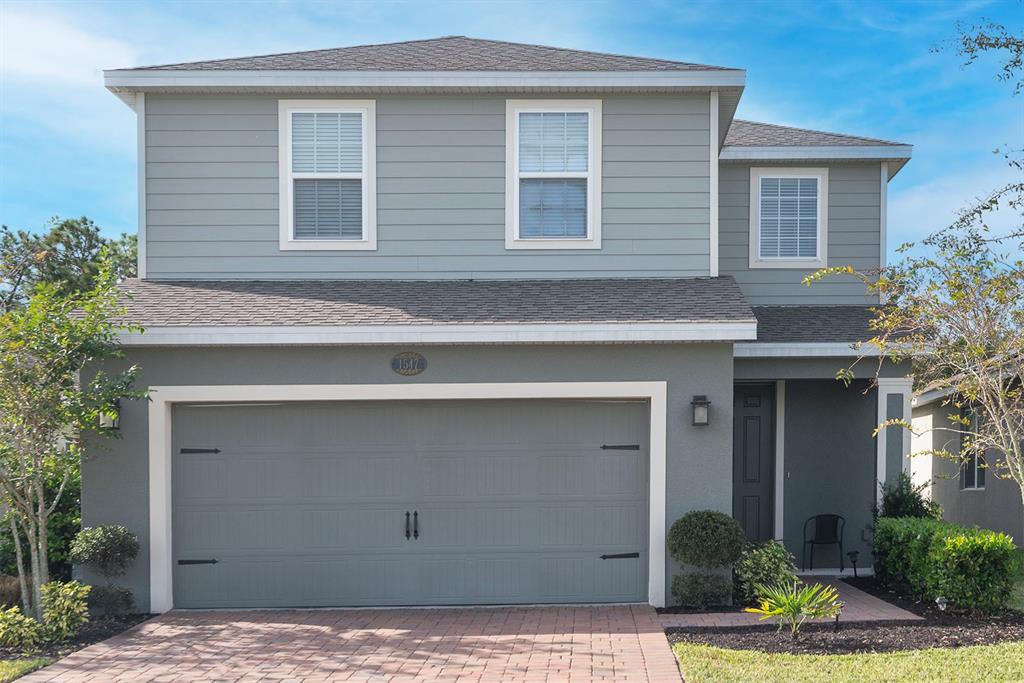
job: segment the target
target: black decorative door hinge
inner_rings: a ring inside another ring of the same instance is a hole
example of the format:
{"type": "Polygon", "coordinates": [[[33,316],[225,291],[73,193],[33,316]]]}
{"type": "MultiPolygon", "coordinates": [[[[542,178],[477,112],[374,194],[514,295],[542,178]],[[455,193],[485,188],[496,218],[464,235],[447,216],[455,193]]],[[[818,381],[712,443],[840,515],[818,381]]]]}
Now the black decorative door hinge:
{"type": "Polygon", "coordinates": [[[632,553],[608,554],[600,555],[600,559],[604,560],[613,559],[626,559],[639,558],[639,552],[634,552],[632,553]]]}
{"type": "Polygon", "coordinates": [[[181,454],[218,454],[222,451],[217,448],[181,448],[180,451],[181,454]]]}
{"type": "Polygon", "coordinates": [[[217,564],[219,561],[215,559],[198,559],[196,560],[178,560],[177,563],[179,565],[194,565],[217,564]]]}
{"type": "Polygon", "coordinates": [[[640,444],[624,444],[614,445],[604,444],[599,447],[603,450],[621,450],[640,451],[640,444]]]}

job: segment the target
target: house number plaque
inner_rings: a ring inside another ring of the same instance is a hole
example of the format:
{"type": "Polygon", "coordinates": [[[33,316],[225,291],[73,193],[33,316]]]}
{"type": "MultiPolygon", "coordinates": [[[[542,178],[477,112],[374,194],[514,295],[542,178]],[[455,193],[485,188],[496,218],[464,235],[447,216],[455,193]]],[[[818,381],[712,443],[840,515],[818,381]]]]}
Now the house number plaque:
{"type": "Polygon", "coordinates": [[[413,376],[421,373],[427,368],[427,359],[422,355],[415,352],[404,352],[394,355],[391,361],[391,367],[394,372],[400,375],[407,376],[413,376]]]}

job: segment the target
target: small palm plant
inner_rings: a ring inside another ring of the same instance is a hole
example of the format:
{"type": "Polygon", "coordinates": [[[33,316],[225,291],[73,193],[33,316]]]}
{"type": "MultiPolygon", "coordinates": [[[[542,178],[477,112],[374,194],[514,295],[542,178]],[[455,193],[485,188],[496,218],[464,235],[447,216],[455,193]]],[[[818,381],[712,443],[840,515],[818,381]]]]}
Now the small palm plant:
{"type": "Polygon", "coordinates": [[[839,599],[838,591],[832,586],[817,584],[809,586],[797,581],[792,584],[782,584],[767,586],[759,584],[756,588],[759,606],[748,608],[744,611],[761,615],[761,620],[778,619],[780,632],[788,625],[792,639],[797,640],[801,625],[808,619],[837,617],[842,612],[843,604],[839,599]]]}

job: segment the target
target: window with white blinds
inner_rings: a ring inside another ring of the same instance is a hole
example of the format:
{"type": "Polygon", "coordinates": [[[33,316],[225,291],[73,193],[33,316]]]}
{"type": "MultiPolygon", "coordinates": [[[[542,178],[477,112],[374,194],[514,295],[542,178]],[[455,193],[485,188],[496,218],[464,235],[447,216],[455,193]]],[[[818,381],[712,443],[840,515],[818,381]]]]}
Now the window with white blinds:
{"type": "Polygon", "coordinates": [[[373,102],[343,102],[314,100],[303,102],[282,101],[282,164],[282,249],[375,249],[375,234],[372,208],[374,179],[372,172],[373,102]]]}
{"type": "Polygon", "coordinates": [[[827,169],[779,169],[751,169],[751,267],[800,268],[825,266],[826,207],[824,199],[827,195],[827,169]]]}
{"type": "Polygon", "coordinates": [[[509,186],[508,198],[509,215],[506,246],[510,248],[599,248],[598,220],[600,151],[599,147],[600,101],[509,101],[507,122],[510,132],[507,167],[509,186]]]}

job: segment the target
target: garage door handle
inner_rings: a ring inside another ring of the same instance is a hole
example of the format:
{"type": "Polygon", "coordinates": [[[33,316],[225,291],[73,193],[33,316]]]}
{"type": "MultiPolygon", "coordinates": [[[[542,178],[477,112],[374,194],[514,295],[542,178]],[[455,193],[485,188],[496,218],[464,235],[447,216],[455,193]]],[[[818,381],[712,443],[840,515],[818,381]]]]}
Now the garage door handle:
{"type": "Polygon", "coordinates": [[[418,511],[413,511],[413,537],[417,539],[419,538],[418,521],[418,511]]]}
{"type": "Polygon", "coordinates": [[[405,537],[408,541],[411,535],[410,530],[410,512],[406,510],[405,515],[405,537]]]}

